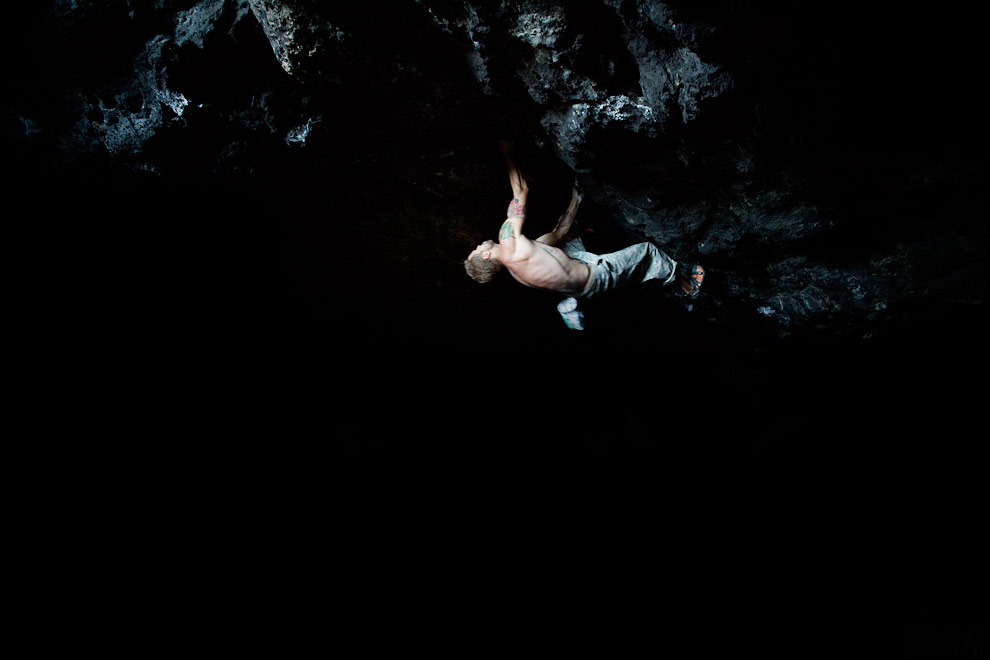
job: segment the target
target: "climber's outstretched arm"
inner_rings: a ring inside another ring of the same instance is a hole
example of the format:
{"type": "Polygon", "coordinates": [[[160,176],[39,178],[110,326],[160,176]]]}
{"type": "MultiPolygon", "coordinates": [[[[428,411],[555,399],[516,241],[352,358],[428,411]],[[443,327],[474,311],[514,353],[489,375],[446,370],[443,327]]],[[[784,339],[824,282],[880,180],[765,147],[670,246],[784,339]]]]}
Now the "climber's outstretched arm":
{"type": "Polygon", "coordinates": [[[525,256],[521,253],[533,248],[531,242],[522,235],[522,228],[525,221],[526,207],[528,195],[528,185],[511,158],[511,144],[503,139],[500,143],[500,149],[505,159],[513,194],[513,198],[507,209],[507,217],[499,232],[499,244],[503,260],[525,256]]]}
{"type": "Polygon", "coordinates": [[[539,242],[553,246],[564,240],[570,231],[583,195],[575,182],[572,192],[572,197],[568,207],[564,214],[561,216],[552,232],[545,234],[536,239],[539,242]]]}

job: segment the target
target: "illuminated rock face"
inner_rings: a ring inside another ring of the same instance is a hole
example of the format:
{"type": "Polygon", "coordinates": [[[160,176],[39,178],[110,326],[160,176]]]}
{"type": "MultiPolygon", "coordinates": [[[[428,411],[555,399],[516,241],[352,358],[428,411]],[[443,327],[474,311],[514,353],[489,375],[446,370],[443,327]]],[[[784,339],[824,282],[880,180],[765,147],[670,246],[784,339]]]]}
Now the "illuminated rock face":
{"type": "MultiPolygon", "coordinates": [[[[322,173],[341,182],[341,170],[380,190],[371,196],[387,199],[394,185],[408,186],[434,201],[454,203],[470,194],[487,202],[502,190],[498,167],[481,167],[500,133],[512,134],[533,155],[531,171],[547,165],[556,184],[580,180],[599,235],[616,242],[650,239],[677,256],[708,265],[707,300],[695,313],[724,325],[774,337],[801,333],[868,338],[899,322],[921,321],[986,304],[986,232],[972,205],[980,178],[972,81],[967,71],[972,41],[950,20],[892,17],[850,6],[795,11],[726,1],[712,4],[607,0],[586,3],[409,1],[392,3],[320,3],[313,0],[59,1],[24,11],[19,90],[5,104],[5,136],[43,167],[123,167],[165,178],[254,177],[255,187],[309,200],[322,173]],[[951,26],[953,48],[944,47],[951,26]]],[[[488,231],[486,213],[460,213],[456,231],[467,248],[488,231]]],[[[461,245],[451,238],[439,248],[451,260],[461,245]]]]}

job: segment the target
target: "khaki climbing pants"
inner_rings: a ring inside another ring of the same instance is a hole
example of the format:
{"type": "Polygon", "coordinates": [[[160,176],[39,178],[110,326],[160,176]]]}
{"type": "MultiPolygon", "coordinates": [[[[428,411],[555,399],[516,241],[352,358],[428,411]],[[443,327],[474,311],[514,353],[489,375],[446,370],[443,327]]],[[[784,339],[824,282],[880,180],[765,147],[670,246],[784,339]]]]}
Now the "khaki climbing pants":
{"type": "Polygon", "coordinates": [[[575,297],[589,299],[628,283],[640,283],[652,280],[661,280],[664,285],[670,284],[675,278],[677,262],[650,242],[639,243],[615,252],[599,255],[587,252],[580,237],[570,240],[561,247],[568,256],[588,264],[592,269],[592,280],[583,292],[575,297]]]}

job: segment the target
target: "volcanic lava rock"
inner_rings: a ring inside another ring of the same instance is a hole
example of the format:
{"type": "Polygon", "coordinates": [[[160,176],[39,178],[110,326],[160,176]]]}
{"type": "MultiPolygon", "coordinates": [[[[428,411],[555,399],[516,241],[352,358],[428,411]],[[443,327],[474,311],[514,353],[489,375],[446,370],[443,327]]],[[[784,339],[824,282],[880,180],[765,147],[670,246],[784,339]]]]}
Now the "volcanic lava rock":
{"type": "Polygon", "coordinates": [[[314,78],[334,75],[334,69],[326,64],[329,59],[331,65],[334,60],[330,57],[347,37],[344,32],[317,18],[315,12],[315,4],[311,2],[272,0],[248,0],[251,10],[264,30],[279,63],[287,73],[302,78],[314,78]],[[314,66],[314,62],[322,62],[322,66],[314,66]]]}
{"type": "MultiPolygon", "coordinates": [[[[907,260],[904,252],[926,249],[894,240],[887,244],[872,241],[880,227],[890,227],[886,209],[859,206],[862,197],[911,197],[905,180],[890,180],[883,171],[905,151],[903,146],[879,153],[867,126],[870,113],[884,114],[888,98],[854,84],[846,92],[870,110],[850,117],[838,98],[809,98],[805,84],[831,86],[836,72],[817,70],[813,62],[824,45],[837,66],[869,68],[878,47],[867,47],[886,17],[860,14],[866,41],[837,45],[831,40],[842,33],[837,17],[815,26],[818,16],[783,18],[728,4],[704,11],[679,3],[614,1],[564,8],[558,3],[508,2],[494,9],[482,3],[422,3],[459,48],[482,89],[488,94],[509,94],[520,85],[541,114],[540,123],[559,157],[578,173],[591,198],[636,237],[647,237],[680,256],[709,262],[729,296],[721,311],[744,316],[760,314],[776,321],[783,335],[795,328],[818,328],[869,335],[872,320],[892,317],[892,308],[930,295],[920,264],[934,265],[929,259],[907,260]],[[860,168],[859,187],[841,197],[828,190],[832,169],[860,168]],[[841,235],[850,243],[844,252],[856,252],[861,261],[852,267],[830,237],[841,235]],[[818,77],[808,81],[795,80],[795,72],[818,77]],[[795,108],[800,103],[821,104],[820,108],[795,108]],[[899,264],[898,277],[891,277],[891,263],[899,264]],[[837,154],[833,140],[847,150],[837,154]],[[807,124],[821,121],[826,131],[807,124]]],[[[964,198],[973,182],[964,160],[952,162],[950,157],[955,195],[964,198]]],[[[986,249],[985,236],[972,236],[955,249],[969,253],[958,265],[986,249]]],[[[899,236],[909,221],[902,217],[890,237],[899,236]]],[[[890,121],[892,126],[912,125],[900,115],[890,121]]],[[[896,52],[905,45],[895,40],[889,50],[896,52]]]]}
{"type": "Polygon", "coordinates": [[[549,2],[503,3],[496,8],[484,3],[449,4],[424,2],[435,22],[463,48],[463,56],[486,93],[506,93],[521,82],[530,98],[544,110],[541,121],[562,159],[577,170],[589,168],[598,153],[597,144],[609,126],[650,137],[666,130],[673,113],[684,123],[696,117],[700,104],[731,89],[733,78],[720,67],[702,61],[695,49],[706,28],[675,23],[674,14],[663,4],[610,2],[567,5],[549,2]]]}
{"type": "MultiPolygon", "coordinates": [[[[949,19],[921,18],[846,5],[803,9],[729,1],[707,4],[618,0],[577,3],[524,0],[498,2],[418,0],[390,3],[321,3],[314,0],[56,1],[25,18],[31,54],[4,106],[5,134],[21,153],[49,153],[52,167],[91,162],[119,164],[140,172],[212,176],[317,170],[347,162],[374,169],[382,198],[397,181],[450,204],[466,191],[483,192],[491,171],[477,166],[478,131],[511,132],[579,180],[605,234],[621,242],[651,239],[682,260],[699,260],[710,269],[698,314],[731,327],[778,335],[802,332],[869,337],[888,326],[986,305],[986,231],[972,210],[983,170],[971,93],[972,36],[949,19]],[[920,81],[939,81],[941,95],[921,94],[920,81]],[[952,26],[952,45],[939,39],[952,26]]],[[[479,214],[455,232],[470,247],[468,235],[488,233],[479,214]]]]}

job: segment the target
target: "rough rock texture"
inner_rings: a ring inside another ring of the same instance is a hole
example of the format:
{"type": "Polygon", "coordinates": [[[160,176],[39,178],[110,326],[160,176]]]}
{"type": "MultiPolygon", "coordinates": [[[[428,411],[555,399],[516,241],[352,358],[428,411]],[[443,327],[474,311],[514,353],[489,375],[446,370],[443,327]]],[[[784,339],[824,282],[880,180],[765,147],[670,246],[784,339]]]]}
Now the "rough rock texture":
{"type": "MultiPolygon", "coordinates": [[[[482,116],[448,116],[450,134],[490,122],[553,154],[577,175],[617,237],[654,240],[680,258],[702,260],[711,268],[706,316],[736,326],[761,327],[784,336],[798,329],[870,337],[886,323],[949,305],[984,305],[986,241],[965,205],[978,176],[963,145],[909,133],[937,104],[916,99],[903,86],[929,69],[953,86],[953,61],[930,58],[915,72],[859,82],[847,80],[878,56],[852,40],[847,51],[832,40],[844,22],[859,20],[867,31],[886,17],[810,11],[802,15],[726,2],[704,9],[669,2],[411,2],[370,9],[333,7],[305,0],[205,0],[201,2],[56,2],[47,17],[63,39],[85,40],[105,30],[127,29],[127,43],[106,43],[105,60],[80,84],[65,87],[60,117],[42,118],[43,109],[17,108],[27,139],[55,139],[65,158],[100,158],[163,174],[173,153],[154,154],[155,137],[211,130],[212,151],[198,167],[218,172],[256,171],[267,145],[303,146],[312,136],[339,131],[337,103],[379,103],[412,123],[388,139],[411,139],[453,106],[441,79],[402,63],[429,51],[464,67],[477,88],[461,90],[482,116]],[[287,78],[259,65],[261,34],[287,78]],[[403,100],[389,86],[416,77],[403,100]]],[[[952,135],[953,116],[927,118],[952,135]]],[[[903,44],[895,40],[879,61],[897,57],[903,44]]]]}
{"type": "MultiPolygon", "coordinates": [[[[745,16],[732,4],[702,13],[673,3],[623,2],[586,3],[579,12],[553,3],[503,3],[497,8],[468,2],[430,11],[438,26],[455,38],[480,85],[488,93],[506,93],[520,83],[541,112],[540,123],[561,159],[579,173],[592,198],[625,227],[682,255],[715,264],[728,303],[740,314],[759,314],[774,321],[783,335],[795,328],[815,328],[870,337],[877,322],[892,319],[911,302],[945,295],[934,282],[985,258],[984,239],[917,236],[904,239],[894,229],[885,245],[856,238],[856,224],[911,223],[909,219],[862,218],[868,214],[900,212],[840,196],[851,192],[903,198],[896,207],[911,206],[908,197],[926,197],[925,187],[937,184],[909,167],[931,168],[932,163],[898,164],[906,145],[895,145],[887,155],[854,142],[874,138],[855,122],[871,123],[869,115],[826,97],[796,100],[786,95],[807,93],[788,79],[771,82],[781,88],[760,88],[754,76],[784,75],[790,63],[769,59],[758,39],[781,37],[756,30],[764,16],[745,16]],[[784,104],[806,102],[824,105],[807,111],[813,122],[825,116],[841,132],[816,135],[814,127],[774,125],[802,118],[784,104]],[[822,177],[821,168],[849,168],[851,177],[861,176],[854,189],[831,191],[832,179],[822,177]],[[863,245],[854,266],[842,257],[851,248],[832,249],[835,236],[863,245]],[[828,153],[830,139],[843,143],[839,149],[864,147],[864,153],[828,153]],[[937,244],[958,256],[950,264],[931,251],[937,244]],[[853,114],[837,121],[826,116],[833,111],[853,114]],[[902,172],[880,173],[900,165],[902,172]],[[714,118],[706,122],[706,106],[714,118]]],[[[974,183],[966,160],[934,164],[964,198],[974,183]]],[[[827,23],[840,19],[813,15],[780,28],[794,31],[839,29],[827,23]],[[811,25],[821,17],[826,26],[811,25]]],[[[955,209],[925,208],[933,225],[971,225],[955,209]]],[[[978,304],[985,300],[985,276],[976,276],[953,299],[978,304]]],[[[882,99],[853,83],[847,91],[849,103],[878,104],[882,99]]],[[[831,83],[827,72],[819,71],[809,84],[831,83]]],[[[902,112],[891,98],[890,113],[902,112]]],[[[857,54],[838,54],[853,63],[857,54]]],[[[899,129],[902,118],[888,118],[899,129]]]]}
{"type": "Polygon", "coordinates": [[[333,66],[326,70],[319,68],[313,69],[309,63],[315,60],[332,61],[332,55],[346,36],[344,32],[335,28],[329,23],[316,19],[312,11],[317,7],[311,2],[287,2],[280,0],[248,0],[250,7],[271,44],[276,57],[286,72],[297,77],[321,78],[334,75],[333,66]]]}
{"type": "MultiPolygon", "coordinates": [[[[869,70],[872,54],[854,39],[847,50],[833,40],[844,22],[859,20],[867,31],[887,17],[811,11],[801,15],[728,2],[701,9],[674,2],[410,2],[370,9],[333,7],[307,0],[206,0],[199,2],[54,2],[44,19],[62,40],[105,38],[103,59],[87,68],[79,84],[63,84],[58,117],[41,117],[49,108],[14,107],[26,139],[57,141],[64,158],[104,159],[159,173],[172,153],[149,157],[148,142],[194,124],[212,123],[212,171],[255,171],[260,144],[304,145],[311,135],[341,130],[326,124],[337,91],[349,103],[402,103],[387,87],[409,73],[401,59],[418,57],[415,47],[462,64],[489,103],[476,101],[484,118],[557,155],[578,177],[609,223],[633,237],[654,240],[679,257],[704,260],[712,269],[708,315],[731,324],[756,324],[763,318],[782,335],[801,328],[869,336],[883,323],[914,312],[919,301],[948,301],[957,306],[985,303],[985,241],[964,205],[978,176],[962,145],[923,136],[919,145],[909,132],[938,104],[914,98],[902,86],[929,70],[954,86],[953,59],[932,53],[916,72],[859,82],[845,78],[869,70]],[[260,32],[287,78],[257,67],[260,32]],[[110,42],[109,31],[126,30],[128,38],[110,42]],[[397,40],[392,30],[417,30],[397,40]]],[[[450,103],[428,71],[415,71],[418,83],[406,105],[423,104],[410,119],[418,125],[436,119],[420,110],[450,103]]],[[[927,119],[946,131],[969,111],[958,100],[956,110],[927,119]]],[[[903,44],[897,40],[880,57],[880,65],[897,58],[903,44]]],[[[472,122],[456,115],[450,130],[472,130],[472,122]]]]}
{"type": "MultiPolygon", "coordinates": [[[[953,17],[907,15],[850,5],[804,9],[726,1],[700,7],[691,3],[606,0],[582,3],[412,0],[365,7],[300,0],[58,1],[13,13],[25,37],[6,62],[15,82],[3,104],[5,137],[17,153],[50,172],[101,166],[177,179],[255,174],[260,189],[286,185],[280,177],[297,176],[295,205],[311,202],[323,174],[350,190],[378,188],[385,197],[393,185],[458,211],[449,241],[435,247],[446,264],[488,231],[486,214],[462,208],[467,197],[497,208],[499,168],[487,155],[497,134],[511,134],[520,145],[524,167],[548,201],[575,176],[588,193],[584,216],[606,250],[634,240],[652,239],[680,259],[700,260],[710,268],[706,294],[694,314],[746,335],[870,338],[893,328],[982,311],[986,304],[987,238],[974,201],[984,172],[969,71],[972,40],[953,17]],[[924,81],[938,80],[939,94],[921,92],[924,81]],[[951,28],[951,45],[938,41],[951,28]]],[[[403,277],[411,277],[398,246],[388,257],[403,277]]]]}
{"type": "Polygon", "coordinates": [[[685,123],[697,117],[699,104],[731,89],[732,77],[716,65],[703,62],[696,51],[701,35],[715,28],[675,22],[675,13],[664,4],[611,2],[564,5],[557,3],[464,3],[438,7],[422,1],[437,25],[461,45],[466,62],[486,93],[506,93],[521,82],[530,98],[544,110],[541,121],[562,159],[578,171],[595,160],[606,129],[611,126],[649,137],[666,131],[673,115],[685,123]]]}

